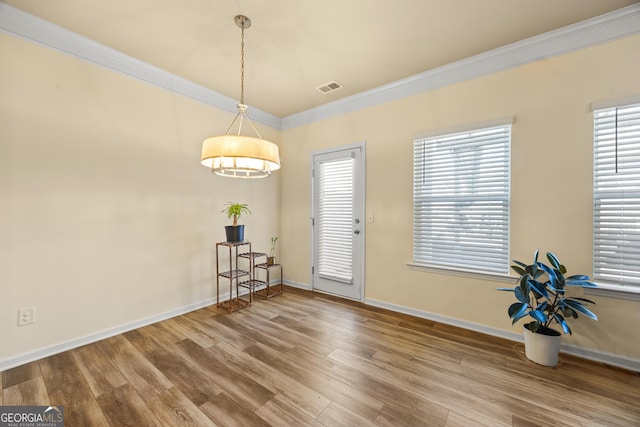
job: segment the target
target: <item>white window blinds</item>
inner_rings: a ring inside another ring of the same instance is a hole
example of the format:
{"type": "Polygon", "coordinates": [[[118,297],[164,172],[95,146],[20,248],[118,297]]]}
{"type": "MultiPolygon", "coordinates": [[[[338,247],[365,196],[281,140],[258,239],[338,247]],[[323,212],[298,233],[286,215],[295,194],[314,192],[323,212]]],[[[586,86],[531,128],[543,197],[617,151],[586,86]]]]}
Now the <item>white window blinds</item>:
{"type": "Polygon", "coordinates": [[[322,277],[348,283],[352,283],[353,244],[352,240],[353,202],[353,183],[354,163],[353,158],[335,160],[319,163],[316,171],[319,182],[318,221],[318,274],[322,277]]]}
{"type": "Polygon", "coordinates": [[[594,279],[611,283],[623,285],[640,286],[640,104],[594,110],[594,202],[593,253],[594,279]]]}
{"type": "Polygon", "coordinates": [[[414,262],[420,264],[502,274],[507,274],[509,269],[509,211],[510,189],[510,141],[511,125],[505,125],[429,138],[414,140],[414,262]]]}

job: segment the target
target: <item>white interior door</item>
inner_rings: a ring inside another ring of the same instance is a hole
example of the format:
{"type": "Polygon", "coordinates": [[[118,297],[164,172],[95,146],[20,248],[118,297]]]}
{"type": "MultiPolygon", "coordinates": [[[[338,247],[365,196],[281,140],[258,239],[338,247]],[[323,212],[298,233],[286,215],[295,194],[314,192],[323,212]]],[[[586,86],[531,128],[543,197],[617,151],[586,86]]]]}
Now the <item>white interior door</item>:
{"type": "Polygon", "coordinates": [[[365,234],[364,211],[364,143],[316,153],[312,155],[313,167],[312,173],[313,191],[312,233],[313,237],[312,264],[312,289],[352,299],[363,300],[364,290],[364,244],[365,234]]]}

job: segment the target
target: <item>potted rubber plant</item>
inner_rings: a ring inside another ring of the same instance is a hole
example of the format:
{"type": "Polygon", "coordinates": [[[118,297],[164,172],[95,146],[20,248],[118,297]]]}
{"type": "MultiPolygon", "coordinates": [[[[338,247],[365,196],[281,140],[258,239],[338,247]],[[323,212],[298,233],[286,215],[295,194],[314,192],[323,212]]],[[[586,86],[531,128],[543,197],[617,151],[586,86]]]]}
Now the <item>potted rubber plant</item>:
{"type": "Polygon", "coordinates": [[[566,277],[567,269],[552,252],[546,253],[550,266],[538,260],[539,251],[535,251],[533,264],[528,265],[522,262],[514,260],[511,268],[520,275],[517,285],[513,288],[499,288],[497,290],[513,292],[517,301],[509,306],[508,314],[514,324],[525,317],[532,320],[524,325],[525,354],[530,360],[545,366],[556,366],[558,362],[558,355],[562,333],[551,327],[558,324],[564,334],[573,334],[567,321],[582,314],[596,321],[598,317],[584,305],[596,303],[584,298],[566,296],[566,288],[571,286],[587,288],[597,287],[587,275],[574,275],[566,277]]]}
{"type": "Polygon", "coordinates": [[[251,214],[247,204],[244,204],[232,202],[227,202],[224,209],[220,212],[226,213],[228,218],[233,218],[233,223],[229,226],[225,226],[226,238],[228,243],[235,242],[240,242],[244,240],[244,225],[238,225],[238,219],[244,214],[251,214]]]}

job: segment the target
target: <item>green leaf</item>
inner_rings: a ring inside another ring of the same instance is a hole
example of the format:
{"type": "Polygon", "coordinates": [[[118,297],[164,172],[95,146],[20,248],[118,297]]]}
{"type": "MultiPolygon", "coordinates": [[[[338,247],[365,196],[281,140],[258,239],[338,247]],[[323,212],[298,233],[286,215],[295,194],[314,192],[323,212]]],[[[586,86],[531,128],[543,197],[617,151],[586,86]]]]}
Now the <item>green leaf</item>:
{"type": "Polygon", "coordinates": [[[508,314],[510,318],[514,315],[513,314],[520,310],[523,305],[525,305],[525,304],[518,302],[516,302],[509,306],[508,310],[508,314]]]}
{"type": "Polygon", "coordinates": [[[590,277],[586,275],[573,275],[569,277],[568,276],[567,280],[578,280],[585,281],[583,280],[589,281],[590,279],[590,277]]]}
{"type": "Polygon", "coordinates": [[[559,289],[554,286],[551,282],[552,281],[548,281],[546,282],[545,282],[544,286],[555,292],[559,292],[563,290],[561,289],[559,289]]]}
{"type": "Polygon", "coordinates": [[[528,323],[529,329],[530,331],[534,333],[536,333],[539,329],[542,323],[535,321],[528,323]]]}
{"type": "Polygon", "coordinates": [[[561,302],[558,304],[561,308],[561,310],[565,318],[571,317],[575,317],[574,315],[576,314],[574,310],[571,308],[567,306],[562,302],[561,302]]]}
{"type": "Polygon", "coordinates": [[[537,306],[536,309],[538,311],[543,312],[547,309],[548,303],[549,302],[545,301],[544,302],[537,306]]]}
{"type": "Polygon", "coordinates": [[[531,302],[529,300],[530,287],[528,283],[529,277],[531,276],[527,275],[526,275],[521,277],[519,284],[519,288],[520,288],[523,294],[527,296],[527,302],[531,302]]]}
{"type": "Polygon", "coordinates": [[[544,323],[548,320],[548,318],[546,314],[541,311],[535,310],[530,310],[528,314],[533,318],[539,322],[544,323]]]}
{"type": "Polygon", "coordinates": [[[594,304],[597,304],[593,301],[588,299],[577,297],[573,297],[570,299],[582,301],[596,305],[594,304]]]}
{"type": "Polygon", "coordinates": [[[536,263],[534,263],[526,270],[529,271],[532,277],[536,278],[539,277],[540,273],[536,265],[536,263]]]}
{"type": "Polygon", "coordinates": [[[514,324],[521,319],[526,316],[527,316],[528,312],[527,314],[526,309],[525,311],[521,313],[516,315],[516,316],[512,318],[512,325],[514,324]]]}
{"type": "Polygon", "coordinates": [[[560,268],[559,269],[561,273],[566,274],[567,270],[565,266],[564,265],[560,265],[560,268]]]}
{"type": "Polygon", "coordinates": [[[570,310],[568,315],[566,311],[562,310],[562,313],[566,316],[570,316],[575,319],[579,318],[578,317],[578,312],[571,308],[572,307],[567,307],[568,310],[570,310]]]}
{"type": "Polygon", "coordinates": [[[512,262],[513,262],[519,266],[523,268],[526,268],[527,266],[528,265],[524,263],[516,260],[512,260],[512,262]]]}
{"type": "Polygon", "coordinates": [[[527,274],[525,270],[522,268],[518,266],[514,265],[512,265],[511,268],[513,270],[521,276],[527,274]]]}
{"type": "Polygon", "coordinates": [[[564,275],[561,271],[557,270],[554,270],[556,277],[557,278],[556,287],[561,288],[559,289],[564,288],[565,284],[565,279],[564,275]]]}
{"type": "Polygon", "coordinates": [[[523,303],[528,304],[530,303],[530,299],[527,293],[526,295],[522,288],[523,287],[516,287],[514,291],[517,300],[523,303]]]}
{"type": "Polygon", "coordinates": [[[537,263],[538,260],[539,250],[537,249],[534,254],[534,263],[537,263]]]}
{"type": "Polygon", "coordinates": [[[552,253],[550,252],[547,253],[547,258],[551,264],[555,269],[560,270],[560,266],[561,264],[557,257],[552,253]]]}
{"type": "Polygon", "coordinates": [[[561,315],[554,313],[554,318],[556,322],[560,324],[565,334],[567,334],[567,333],[571,335],[571,330],[568,325],[564,318],[561,315]]]}
{"type": "Polygon", "coordinates": [[[566,285],[573,286],[578,286],[583,287],[594,288],[598,285],[594,283],[589,281],[583,280],[578,280],[570,279],[566,281],[566,285]]]}
{"type": "Polygon", "coordinates": [[[566,298],[565,303],[576,311],[583,313],[585,315],[590,318],[594,320],[598,320],[597,316],[579,302],[571,299],[567,299],[566,298]]]}
{"type": "Polygon", "coordinates": [[[527,304],[517,302],[513,304],[508,308],[508,313],[510,318],[514,318],[519,316],[527,310],[528,306],[527,304]]]}
{"type": "Polygon", "coordinates": [[[504,291],[514,292],[516,290],[513,288],[498,288],[495,290],[504,291]]]}
{"type": "Polygon", "coordinates": [[[529,280],[528,283],[532,289],[540,295],[543,296],[548,299],[549,297],[548,293],[544,285],[544,284],[534,280],[529,280]]]}
{"type": "Polygon", "coordinates": [[[556,271],[551,268],[545,264],[540,262],[536,263],[536,265],[547,274],[552,285],[555,289],[555,284],[557,280],[556,271]]]}

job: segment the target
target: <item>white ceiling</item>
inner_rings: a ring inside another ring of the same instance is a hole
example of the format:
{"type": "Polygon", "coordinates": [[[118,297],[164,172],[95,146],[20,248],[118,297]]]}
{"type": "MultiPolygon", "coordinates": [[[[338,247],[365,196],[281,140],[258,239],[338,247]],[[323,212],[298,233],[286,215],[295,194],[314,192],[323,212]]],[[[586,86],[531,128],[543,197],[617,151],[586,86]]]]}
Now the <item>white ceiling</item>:
{"type": "Polygon", "coordinates": [[[240,90],[240,30],[232,20],[236,14],[244,14],[253,21],[245,36],[245,103],[282,118],[345,97],[386,84],[518,41],[637,3],[630,0],[284,0],[4,0],[8,4],[227,96],[238,99],[240,90]],[[335,80],[345,87],[329,94],[321,94],[316,87],[335,80]]]}

